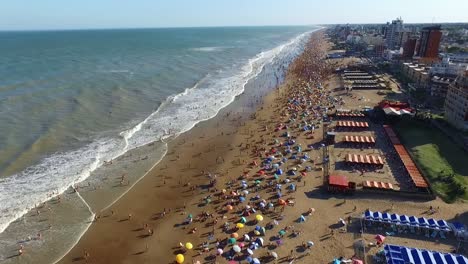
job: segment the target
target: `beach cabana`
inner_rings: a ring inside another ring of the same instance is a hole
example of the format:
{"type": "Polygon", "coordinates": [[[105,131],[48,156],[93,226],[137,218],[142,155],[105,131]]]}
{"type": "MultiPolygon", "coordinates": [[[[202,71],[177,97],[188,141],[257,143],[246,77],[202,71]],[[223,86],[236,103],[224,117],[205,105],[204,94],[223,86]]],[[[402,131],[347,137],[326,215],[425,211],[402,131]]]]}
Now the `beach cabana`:
{"type": "Polygon", "coordinates": [[[364,218],[367,220],[372,220],[373,218],[373,212],[369,210],[368,210],[364,212],[364,218]]]}
{"type": "Polygon", "coordinates": [[[409,224],[409,217],[405,215],[401,215],[400,218],[400,223],[405,224],[409,224]]]}
{"type": "Polygon", "coordinates": [[[390,214],[386,212],[382,214],[382,220],[386,222],[391,222],[390,214]]]}
{"type": "Polygon", "coordinates": [[[459,255],[447,253],[443,253],[424,249],[410,248],[402,246],[394,245],[390,245],[388,244],[384,246],[384,253],[386,260],[386,264],[403,264],[407,263],[426,264],[431,264],[435,263],[439,264],[468,264],[468,258],[464,257],[463,255],[459,255]]]}
{"type": "Polygon", "coordinates": [[[380,212],[374,212],[372,216],[373,220],[376,221],[382,220],[382,213],[380,212]]]}
{"type": "Polygon", "coordinates": [[[418,222],[420,226],[429,226],[427,219],[423,217],[419,217],[421,218],[418,218],[418,222]]]}
{"type": "Polygon", "coordinates": [[[400,221],[400,216],[397,214],[391,214],[391,215],[390,217],[392,222],[396,223],[400,221]]]}
{"type": "Polygon", "coordinates": [[[416,217],[414,216],[410,216],[408,220],[409,220],[410,225],[414,226],[418,225],[418,221],[416,217]]]}
{"type": "Polygon", "coordinates": [[[427,219],[427,221],[430,227],[433,228],[438,228],[439,226],[437,223],[437,221],[431,218],[432,219],[427,219]]]}

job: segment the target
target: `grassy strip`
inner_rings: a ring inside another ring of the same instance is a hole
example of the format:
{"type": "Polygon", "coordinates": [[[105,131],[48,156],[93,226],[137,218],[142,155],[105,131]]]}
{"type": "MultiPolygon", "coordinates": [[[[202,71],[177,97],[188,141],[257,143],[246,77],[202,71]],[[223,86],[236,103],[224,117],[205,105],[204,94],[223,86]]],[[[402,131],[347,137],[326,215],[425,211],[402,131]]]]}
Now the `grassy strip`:
{"type": "Polygon", "coordinates": [[[450,203],[460,199],[468,200],[468,154],[437,129],[432,127],[426,123],[412,119],[404,119],[395,124],[395,128],[406,147],[411,153],[415,161],[429,180],[433,189],[441,198],[450,203]]]}

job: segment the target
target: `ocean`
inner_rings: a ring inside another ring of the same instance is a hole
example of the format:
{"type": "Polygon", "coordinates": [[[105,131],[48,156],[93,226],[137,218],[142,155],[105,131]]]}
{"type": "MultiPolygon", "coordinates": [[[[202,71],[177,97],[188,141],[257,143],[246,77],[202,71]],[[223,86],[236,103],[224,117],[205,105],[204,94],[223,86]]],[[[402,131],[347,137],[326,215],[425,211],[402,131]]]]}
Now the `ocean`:
{"type": "Polygon", "coordinates": [[[69,250],[86,230],[95,213],[109,206],[119,198],[166,154],[168,141],[193,127],[198,123],[213,117],[246,89],[273,88],[281,81],[287,66],[300,52],[310,33],[319,28],[310,26],[279,27],[174,28],[166,29],[90,30],[15,32],[0,32],[0,261],[16,264],[15,249],[22,243],[28,250],[28,256],[22,256],[21,263],[53,263],[69,250]],[[117,180],[124,172],[132,184],[122,187],[117,180]],[[38,213],[34,208],[51,199],[38,213]],[[73,192],[71,186],[79,187],[80,193],[73,192]]]}

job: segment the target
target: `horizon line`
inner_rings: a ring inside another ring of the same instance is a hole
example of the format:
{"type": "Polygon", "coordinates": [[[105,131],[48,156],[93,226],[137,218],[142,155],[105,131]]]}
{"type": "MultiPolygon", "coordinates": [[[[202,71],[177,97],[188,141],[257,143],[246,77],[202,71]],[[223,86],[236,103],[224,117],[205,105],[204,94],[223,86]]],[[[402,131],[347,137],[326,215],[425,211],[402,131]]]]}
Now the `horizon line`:
{"type": "MultiPolygon", "coordinates": [[[[385,25],[387,22],[379,23],[336,23],[314,24],[300,24],[278,25],[231,25],[209,26],[176,26],[136,27],[107,27],[85,28],[65,28],[61,29],[57,28],[31,29],[0,29],[0,32],[26,32],[61,31],[74,31],[97,30],[124,30],[151,29],[177,29],[200,28],[225,28],[248,27],[279,27],[308,26],[322,26],[345,25],[385,25]]],[[[468,24],[468,22],[414,22],[410,23],[405,23],[406,25],[419,24],[468,24]]]]}

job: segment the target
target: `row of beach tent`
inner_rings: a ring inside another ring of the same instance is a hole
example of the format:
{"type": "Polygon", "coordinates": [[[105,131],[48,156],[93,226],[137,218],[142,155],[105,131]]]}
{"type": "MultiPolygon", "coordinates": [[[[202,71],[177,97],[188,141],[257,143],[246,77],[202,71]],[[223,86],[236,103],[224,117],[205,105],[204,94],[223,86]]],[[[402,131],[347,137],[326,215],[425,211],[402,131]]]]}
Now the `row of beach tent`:
{"type": "Polygon", "coordinates": [[[423,217],[410,216],[404,215],[399,215],[395,213],[391,214],[389,213],[373,212],[369,210],[363,214],[363,219],[369,221],[385,223],[390,223],[398,225],[405,225],[423,228],[425,228],[443,231],[448,231],[446,232],[452,231],[452,229],[447,221],[443,220],[427,219],[423,217]]]}
{"type": "Polygon", "coordinates": [[[444,253],[422,249],[411,248],[395,245],[388,244],[384,246],[384,251],[387,264],[405,264],[409,263],[420,264],[468,264],[468,259],[461,255],[457,255],[448,253],[444,253]]]}

